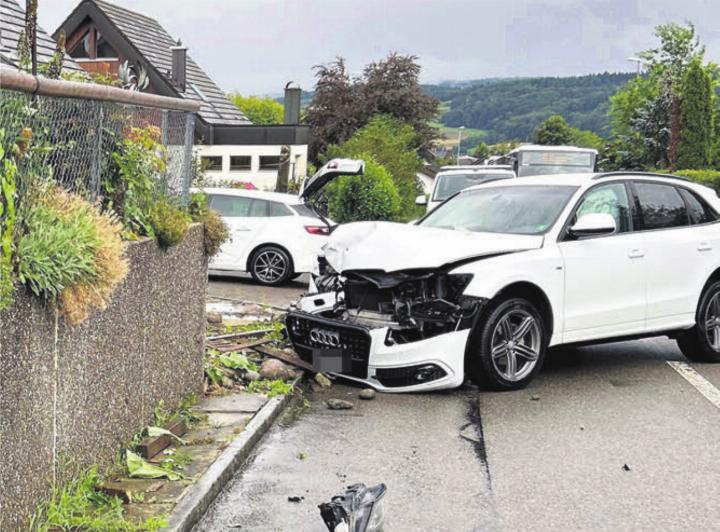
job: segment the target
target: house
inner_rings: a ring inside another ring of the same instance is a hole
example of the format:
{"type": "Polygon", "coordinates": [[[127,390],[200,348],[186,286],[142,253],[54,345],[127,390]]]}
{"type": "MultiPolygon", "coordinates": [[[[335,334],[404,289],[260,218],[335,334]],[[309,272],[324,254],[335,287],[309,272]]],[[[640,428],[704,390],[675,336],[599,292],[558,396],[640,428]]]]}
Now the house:
{"type": "MultiPolygon", "coordinates": [[[[19,38],[25,27],[25,12],[23,7],[14,0],[0,0],[0,66],[18,68],[18,44],[19,38]]],[[[37,32],[37,57],[39,65],[47,64],[55,52],[56,42],[38,25],[37,32]]],[[[66,54],[64,61],[64,71],[84,72],[82,68],[66,54]]]]}
{"type": "Polygon", "coordinates": [[[262,189],[274,189],[282,147],[288,145],[290,152],[291,177],[304,177],[307,169],[308,126],[299,124],[299,105],[296,112],[287,113],[284,125],[253,125],[217,85],[187,53],[187,48],[174,38],[154,19],[103,0],[82,0],[55,32],[56,38],[62,30],[67,35],[67,52],[86,71],[107,76],[117,76],[119,67],[126,61],[137,70],[144,69],[150,83],[144,91],[161,95],[190,99],[202,104],[195,125],[195,151],[201,157],[209,178],[214,181],[247,181],[262,189]]]}

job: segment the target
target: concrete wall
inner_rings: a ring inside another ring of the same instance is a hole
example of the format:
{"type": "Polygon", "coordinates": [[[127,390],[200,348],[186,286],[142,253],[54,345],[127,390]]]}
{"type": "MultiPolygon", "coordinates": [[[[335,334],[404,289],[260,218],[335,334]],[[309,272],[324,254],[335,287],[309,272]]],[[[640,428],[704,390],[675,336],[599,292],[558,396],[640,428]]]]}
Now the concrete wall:
{"type": "MultiPolygon", "coordinates": [[[[277,179],[278,170],[260,170],[260,156],[280,156],[282,145],[248,145],[244,146],[226,145],[196,145],[193,152],[198,156],[217,156],[222,157],[222,170],[208,170],[206,174],[208,179],[213,182],[234,181],[250,182],[259,189],[274,191],[277,179]],[[251,170],[230,170],[230,156],[251,156],[251,170]]],[[[307,172],[308,145],[290,145],[290,160],[291,164],[290,173],[291,178],[305,177],[307,172]]]]}
{"type": "Polygon", "coordinates": [[[106,466],[125,442],[151,419],[153,409],[160,400],[172,408],[186,395],[201,392],[207,264],[203,251],[202,227],[193,225],[184,243],[167,251],[160,250],[155,242],[148,240],[131,244],[128,251],[131,267],[128,277],[117,291],[108,310],[94,314],[84,325],[73,328],[57,317],[51,306],[21,291],[12,307],[0,313],[0,531],[25,529],[27,517],[47,493],[53,479],[96,463],[106,466]]]}

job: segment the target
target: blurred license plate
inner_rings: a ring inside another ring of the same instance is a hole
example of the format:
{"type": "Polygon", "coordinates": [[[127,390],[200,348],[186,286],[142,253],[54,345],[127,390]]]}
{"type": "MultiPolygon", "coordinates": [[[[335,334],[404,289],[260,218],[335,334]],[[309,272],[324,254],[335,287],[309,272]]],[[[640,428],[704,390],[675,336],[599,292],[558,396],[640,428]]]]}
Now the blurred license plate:
{"type": "Polygon", "coordinates": [[[344,373],[351,371],[351,360],[349,355],[343,356],[343,350],[339,348],[329,348],[327,349],[313,349],[313,366],[315,370],[319,372],[338,373],[344,373]]]}

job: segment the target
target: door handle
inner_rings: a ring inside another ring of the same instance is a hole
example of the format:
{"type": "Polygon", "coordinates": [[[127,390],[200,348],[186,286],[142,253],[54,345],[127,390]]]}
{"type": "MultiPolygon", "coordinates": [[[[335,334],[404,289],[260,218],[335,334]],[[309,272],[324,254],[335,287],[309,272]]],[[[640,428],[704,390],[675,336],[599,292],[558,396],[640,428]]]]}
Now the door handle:
{"type": "Polygon", "coordinates": [[[645,257],[644,256],[644,252],[640,249],[636,248],[637,249],[633,249],[628,252],[628,257],[632,259],[645,257]]]}
{"type": "Polygon", "coordinates": [[[710,243],[706,242],[702,242],[698,245],[697,249],[698,251],[703,252],[712,250],[712,246],[710,243]]]}

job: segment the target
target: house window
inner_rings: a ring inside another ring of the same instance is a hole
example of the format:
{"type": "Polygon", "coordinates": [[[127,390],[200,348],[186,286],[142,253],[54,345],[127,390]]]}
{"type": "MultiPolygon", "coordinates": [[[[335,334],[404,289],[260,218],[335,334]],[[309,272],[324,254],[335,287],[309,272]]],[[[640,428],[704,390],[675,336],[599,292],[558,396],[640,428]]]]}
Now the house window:
{"type": "Polygon", "coordinates": [[[69,55],[73,58],[80,59],[84,59],[91,58],[91,47],[90,38],[91,40],[90,32],[94,30],[88,30],[83,36],[71,50],[70,49],[69,55]]]}
{"type": "Polygon", "coordinates": [[[247,170],[251,170],[251,156],[230,156],[230,170],[233,171],[247,170]]]}
{"type": "Polygon", "coordinates": [[[211,171],[222,171],[222,156],[201,156],[201,163],[204,170],[211,171]]]}
{"type": "Polygon", "coordinates": [[[260,165],[258,169],[268,171],[277,171],[279,168],[280,156],[260,156],[260,165]]]}
{"type": "Polygon", "coordinates": [[[99,30],[96,33],[96,58],[118,58],[118,54],[102,35],[99,30]]]}

